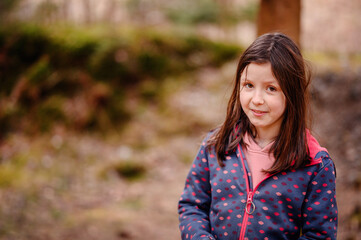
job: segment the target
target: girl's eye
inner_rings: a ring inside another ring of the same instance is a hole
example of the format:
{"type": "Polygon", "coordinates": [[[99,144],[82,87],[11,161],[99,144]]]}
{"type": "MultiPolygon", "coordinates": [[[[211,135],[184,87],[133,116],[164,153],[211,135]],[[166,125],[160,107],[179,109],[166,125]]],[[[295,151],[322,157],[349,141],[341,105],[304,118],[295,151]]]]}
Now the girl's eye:
{"type": "Polygon", "coordinates": [[[277,91],[277,88],[272,86],[270,86],[266,89],[272,92],[277,91]]]}
{"type": "Polygon", "coordinates": [[[247,88],[252,88],[254,86],[250,83],[244,83],[244,86],[247,88]]]}

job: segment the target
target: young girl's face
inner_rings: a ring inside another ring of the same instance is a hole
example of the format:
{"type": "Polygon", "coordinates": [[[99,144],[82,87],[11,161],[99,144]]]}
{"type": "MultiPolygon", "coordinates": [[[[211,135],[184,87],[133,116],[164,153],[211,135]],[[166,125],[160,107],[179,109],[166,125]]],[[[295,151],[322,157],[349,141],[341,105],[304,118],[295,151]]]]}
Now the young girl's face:
{"type": "Polygon", "coordinates": [[[245,68],[241,76],[240,102],[243,110],[253,125],[256,129],[258,134],[265,134],[268,136],[276,137],[279,132],[286,106],[286,98],[277,80],[274,76],[271,69],[271,63],[262,63],[264,64],[251,63],[245,68]]]}

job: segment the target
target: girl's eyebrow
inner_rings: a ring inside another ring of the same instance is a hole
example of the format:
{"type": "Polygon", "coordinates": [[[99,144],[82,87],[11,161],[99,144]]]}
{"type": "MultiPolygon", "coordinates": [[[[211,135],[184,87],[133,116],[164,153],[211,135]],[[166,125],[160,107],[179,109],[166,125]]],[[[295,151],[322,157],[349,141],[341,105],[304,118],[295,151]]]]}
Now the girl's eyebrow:
{"type": "Polygon", "coordinates": [[[279,84],[277,80],[270,80],[268,81],[264,82],[267,84],[279,84]]]}
{"type": "MultiPolygon", "coordinates": [[[[278,84],[279,85],[278,81],[274,79],[272,80],[266,81],[263,83],[268,84],[278,84]]],[[[242,80],[240,81],[246,81],[251,82],[253,81],[245,77],[240,79],[242,80]]]]}

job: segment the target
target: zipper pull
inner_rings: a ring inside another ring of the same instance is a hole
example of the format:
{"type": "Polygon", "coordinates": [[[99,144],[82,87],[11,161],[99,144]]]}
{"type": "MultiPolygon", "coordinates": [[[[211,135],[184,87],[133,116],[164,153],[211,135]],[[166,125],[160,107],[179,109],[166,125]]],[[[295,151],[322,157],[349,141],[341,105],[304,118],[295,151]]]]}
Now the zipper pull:
{"type": "Polygon", "coordinates": [[[253,193],[254,192],[250,191],[247,196],[247,203],[250,202],[252,202],[253,193]]]}
{"type": "Polygon", "coordinates": [[[246,205],[245,210],[247,214],[253,214],[254,210],[255,212],[255,208],[256,208],[254,203],[253,202],[253,193],[254,192],[250,191],[247,196],[247,201],[246,205]]]}

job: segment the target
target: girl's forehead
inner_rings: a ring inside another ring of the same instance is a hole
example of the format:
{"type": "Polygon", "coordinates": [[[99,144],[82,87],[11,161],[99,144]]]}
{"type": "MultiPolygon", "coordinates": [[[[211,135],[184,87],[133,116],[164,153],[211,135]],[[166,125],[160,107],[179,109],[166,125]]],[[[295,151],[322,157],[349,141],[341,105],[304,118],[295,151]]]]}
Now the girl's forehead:
{"type": "Polygon", "coordinates": [[[278,82],[274,75],[272,70],[271,63],[267,62],[265,63],[251,63],[247,65],[244,69],[241,74],[241,80],[258,81],[274,82],[278,82]]]}

